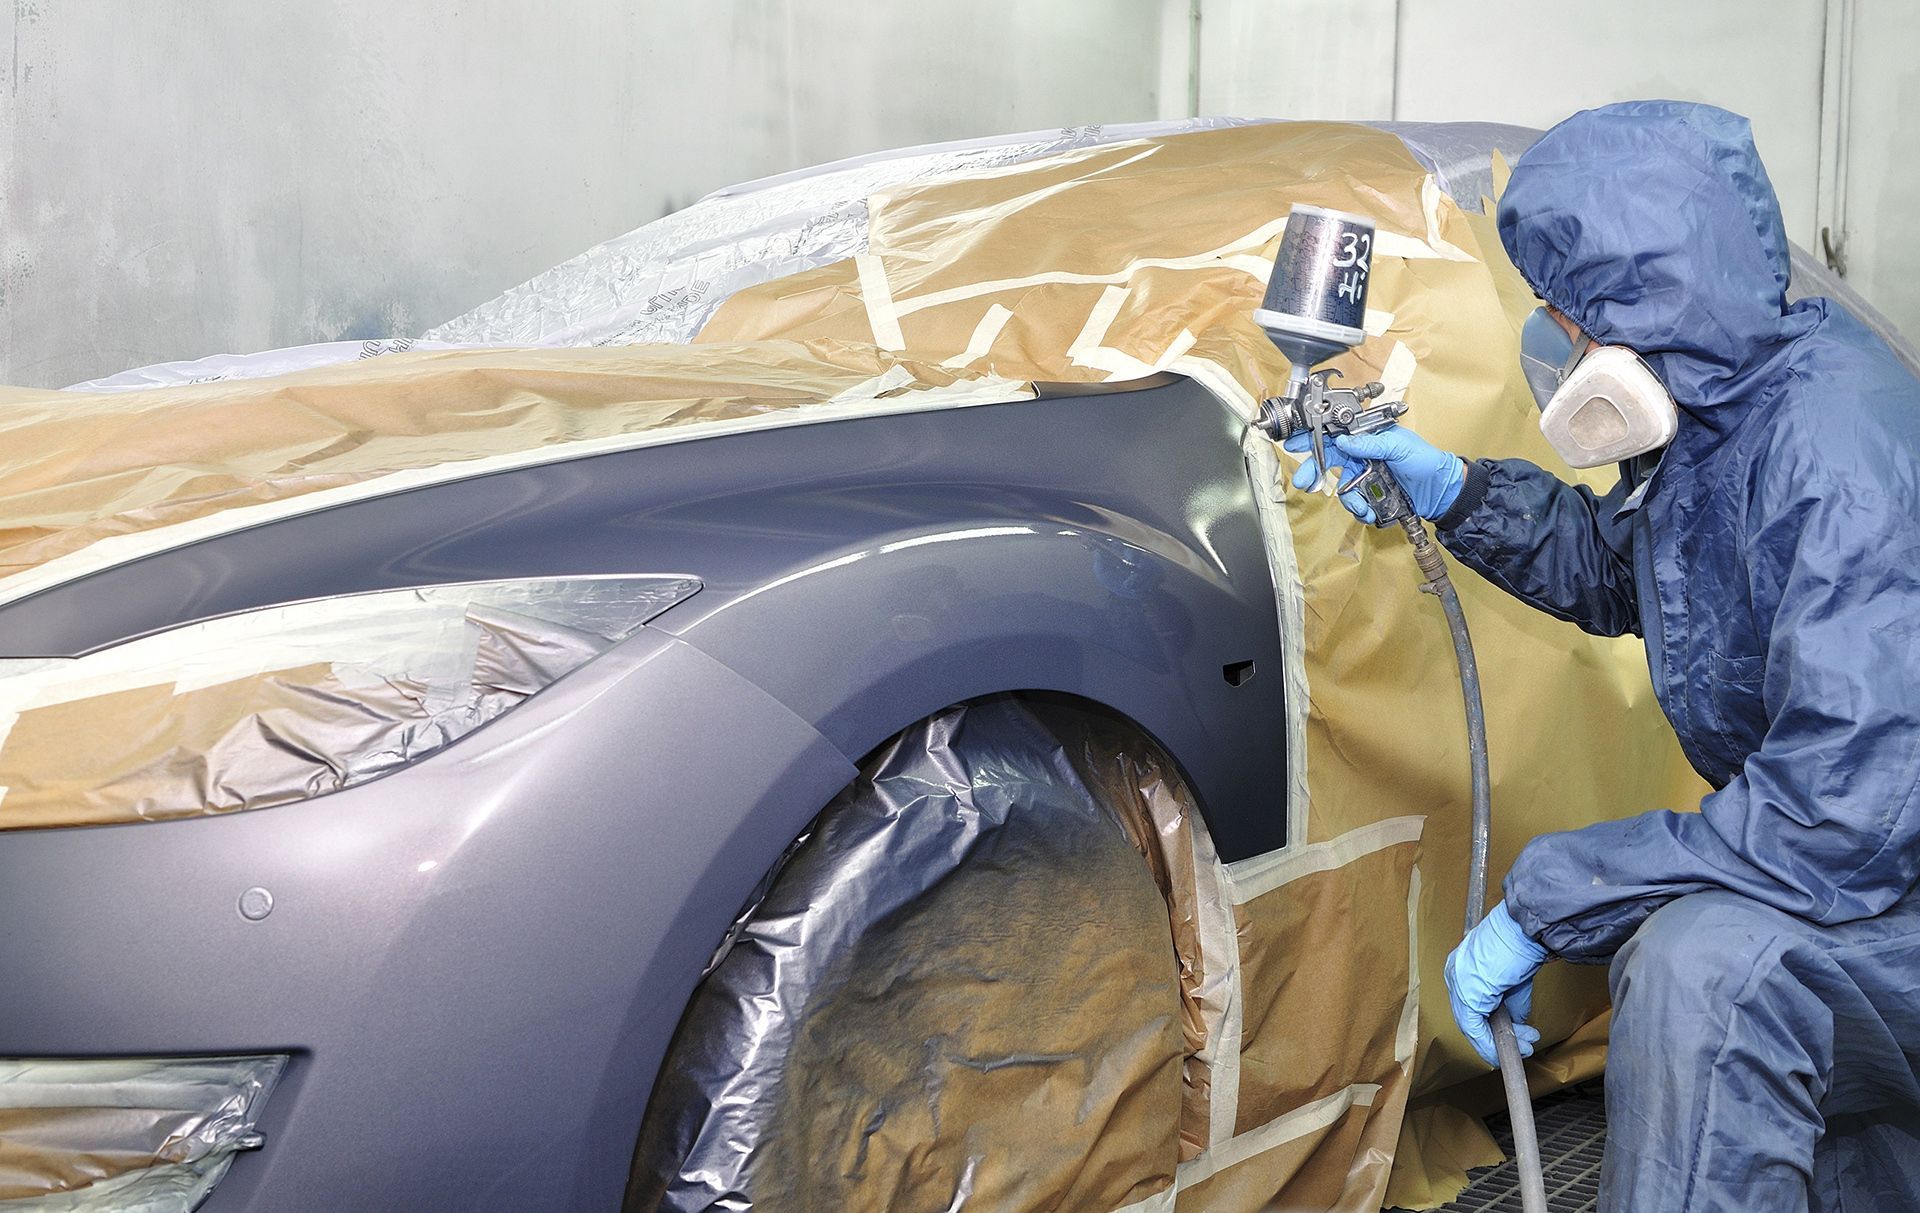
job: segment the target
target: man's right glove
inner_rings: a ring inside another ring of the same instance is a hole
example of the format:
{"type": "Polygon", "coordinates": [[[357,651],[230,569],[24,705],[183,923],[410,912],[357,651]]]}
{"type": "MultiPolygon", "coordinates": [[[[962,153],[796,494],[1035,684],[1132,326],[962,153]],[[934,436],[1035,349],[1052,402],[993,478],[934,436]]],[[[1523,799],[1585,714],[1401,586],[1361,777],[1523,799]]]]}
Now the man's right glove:
{"type": "MultiPolygon", "coordinates": [[[[1383,460],[1399,483],[1416,513],[1429,520],[1440,518],[1453,506],[1465,485],[1466,466],[1459,457],[1434,446],[1410,430],[1396,423],[1374,433],[1332,436],[1328,438],[1330,473],[1339,476],[1342,489],[1359,474],[1366,460],[1383,460]]],[[[1319,477],[1308,434],[1300,432],[1283,443],[1287,450],[1308,455],[1292,479],[1295,488],[1309,489],[1319,477]]],[[[1359,493],[1341,493],[1341,500],[1351,513],[1364,521],[1372,522],[1374,512],[1359,493]]]]}
{"type": "Polygon", "coordinates": [[[1530,1015],[1533,977],[1548,957],[1545,949],[1525,935],[1500,902],[1465,937],[1445,962],[1444,973],[1456,1022],[1481,1058],[1494,1067],[1498,1062],[1489,1017],[1503,1003],[1511,1016],[1522,1056],[1530,1056],[1540,1032],[1523,1021],[1530,1015]]]}

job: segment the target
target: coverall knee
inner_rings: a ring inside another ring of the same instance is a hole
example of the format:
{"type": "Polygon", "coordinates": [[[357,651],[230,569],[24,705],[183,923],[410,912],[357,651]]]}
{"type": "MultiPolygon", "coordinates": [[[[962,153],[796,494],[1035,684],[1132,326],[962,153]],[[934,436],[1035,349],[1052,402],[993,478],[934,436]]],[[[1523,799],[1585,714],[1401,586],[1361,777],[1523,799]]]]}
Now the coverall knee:
{"type": "Polygon", "coordinates": [[[1611,972],[1614,1015],[1606,1080],[1609,1131],[1600,1208],[1611,1213],[1754,1213],[1920,1209],[1920,897],[1912,895],[1879,917],[1823,927],[1729,892],[1705,892],[1677,898],[1652,914],[1615,957],[1611,972]]]}

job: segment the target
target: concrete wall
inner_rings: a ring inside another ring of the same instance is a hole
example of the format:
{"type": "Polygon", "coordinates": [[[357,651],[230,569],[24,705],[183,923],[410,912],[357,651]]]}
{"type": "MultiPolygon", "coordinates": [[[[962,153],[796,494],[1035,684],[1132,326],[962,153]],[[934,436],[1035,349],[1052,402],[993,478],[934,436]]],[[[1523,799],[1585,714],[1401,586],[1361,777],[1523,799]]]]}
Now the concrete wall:
{"type": "Polygon", "coordinates": [[[551,6],[512,0],[303,0],[302,4],[247,0],[15,0],[0,15],[0,258],[0,383],[61,384],[153,361],[314,341],[418,332],[587,247],[730,182],[867,150],[984,133],[1202,112],[1337,118],[1487,118],[1544,126],[1581,106],[1646,94],[1708,99],[1752,115],[1796,240],[1817,250],[1823,227],[1843,246],[1849,279],[1911,334],[1920,334],[1920,243],[1906,217],[1920,184],[1920,63],[1920,7],[1907,0],[1617,0],[1601,8],[1508,0],[887,0],[574,0],[551,6]]]}
{"type": "Polygon", "coordinates": [[[1334,118],[1487,119],[1544,127],[1580,108],[1640,96],[1709,101],[1748,115],[1779,195],[1791,238],[1818,252],[1823,228],[1843,239],[1847,279],[1911,336],[1920,336],[1920,239],[1908,217],[1920,189],[1920,34],[1920,6],[1909,0],[1614,0],[1604,5],[1543,4],[1536,0],[1199,0],[1198,90],[1200,111],[1334,118]]]}
{"type": "Polygon", "coordinates": [[[1847,16],[1853,25],[1848,42],[1848,63],[1839,85],[1846,93],[1833,103],[1845,107],[1839,142],[1845,154],[1830,185],[1832,222],[1842,234],[1847,280],[1896,321],[1908,337],[1920,342],[1920,220],[1920,56],[1920,7],[1911,0],[1855,0],[1847,16]]]}
{"type": "Polygon", "coordinates": [[[148,362],[322,340],[419,332],[591,245],[731,182],[872,149],[992,132],[1155,116],[1160,66],[1159,0],[917,0],[912,5],[853,0],[576,0],[547,5],[511,0],[86,0],[13,0],[0,18],[0,154],[0,382],[54,386],[148,362]]]}

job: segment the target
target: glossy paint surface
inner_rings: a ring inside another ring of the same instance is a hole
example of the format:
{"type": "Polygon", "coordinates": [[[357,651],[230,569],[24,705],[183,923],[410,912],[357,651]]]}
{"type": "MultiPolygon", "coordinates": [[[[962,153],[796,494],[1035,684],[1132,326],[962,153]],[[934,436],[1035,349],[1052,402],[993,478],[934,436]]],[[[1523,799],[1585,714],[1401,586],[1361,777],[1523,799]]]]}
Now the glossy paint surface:
{"type": "Polygon", "coordinates": [[[918,718],[982,693],[1026,689],[1080,696],[1130,717],[1182,762],[1226,860],[1275,848],[1285,836],[1280,660],[1273,593],[1233,418],[1199,387],[1174,380],[1138,390],[751,433],[498,474],[358,503],[211,540],[116,569],[0,609],[0,646],[11,655],[75,654],[194,618],[337,593],[485,578],[640,571],[700,577],[706,588],[609,653],[447,750],[369,785],[299,804],[228,817],[78,830],[0,833],[0,920],[33,925],[0,937],[0,1055],[293,1051],[296,1064],[266,1110],[267,1148],[240,1159],[208,1210],[616,1208],[649,1086],[676,1021],[714,946],[755,883],[869,751],[918,718]],[[273,896],[270,915],[244,918],[240,896],[261,887],[273,896]],[[1222,670],[1248,661],[1254,674],[1233,686],[1222,670]]]}

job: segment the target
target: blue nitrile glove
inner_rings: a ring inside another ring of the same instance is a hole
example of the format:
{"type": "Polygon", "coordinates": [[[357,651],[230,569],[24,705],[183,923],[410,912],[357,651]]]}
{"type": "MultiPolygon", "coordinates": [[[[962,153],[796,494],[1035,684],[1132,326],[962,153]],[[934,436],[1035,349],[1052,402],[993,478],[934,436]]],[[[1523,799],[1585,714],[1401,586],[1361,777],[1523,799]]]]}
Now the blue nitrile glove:
{"type": "Polygon", "coordinates": [[[1530,1015],[1533,977],[1548,956],[1545,949],[1525,935],[1501,902],[1478,923],[1446,959],[1444,974],[1455,1020],[1480,1057],[1490,1065],[1498,1065],[1489,1017],[1495,1008],[1504,1003],[1513,1021],[1522,1056],[1530,1056],[1540,1032],[1523,1021],[1530,1015]]]}
{"type": "MultiPolygon", "coordinates": [[[[1329,436],[1328,463],[1337,471],[1342,489],[1360,474],[1366,460],[1383,460],[1406,494],[1415,512],[1431,521],[1444,515],[1458,498],[1465,484],[1466,468],[1460,457],[1439,449],[1397,423],[1372,434],[1329,436]]],[[[1285,450],[1308,455],[1292,479],[1295,488],[1308,489],[1318,477],[1318,468],[1311,454],[1310,434],[1300,432],[1284,442],[1285,450]]],[[[1365,521],[1373,521],[1373,510],[1360,494],[1342,492],[1341,500],[1351,513],[1365,521]]]]}

